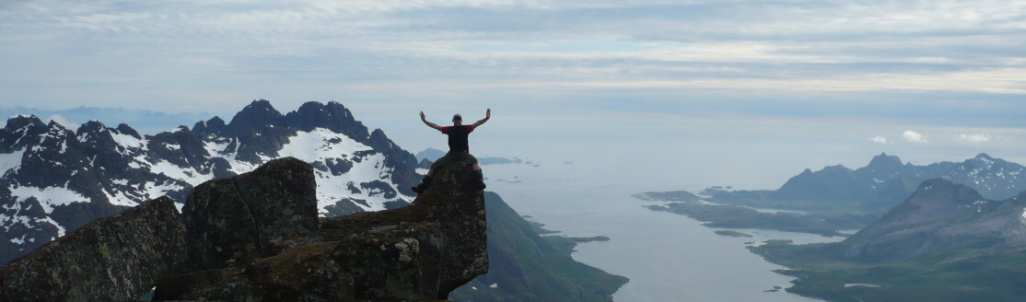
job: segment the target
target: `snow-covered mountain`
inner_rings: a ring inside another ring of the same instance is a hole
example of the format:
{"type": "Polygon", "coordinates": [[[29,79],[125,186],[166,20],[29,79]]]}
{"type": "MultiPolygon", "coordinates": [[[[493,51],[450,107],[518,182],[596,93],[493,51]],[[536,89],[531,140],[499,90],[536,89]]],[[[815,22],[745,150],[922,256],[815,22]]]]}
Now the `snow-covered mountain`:
{"type": "Polygon", "coordinates": [[[844,198],[862,200],[877,200],[888,205],[896,204],[907,198],[924,180],[938,178],[945,179],[971,187],[987,198],[999,200],[1014,196],[1026,188],[1026,168],[1018,164],[994,158],[986,154],[981,154],[961,162],[941,162],[928,165],[917,165],[902,162],[898,157],[882,154],[873,158],[867,166],[853,170],[840,166],[827,167],[815,172],[808,170],[792,178],[773,194],[776,199],[810,200],[846,200],[844,198]]]}
{"type": "Polygon", "coordinates": [[[258,100],[245,107],[227,123],[217,117],[196,123],[191,129],[183,126],[171,131],[143,136],[126,124],[110,127],[98,122],[88,122],[73,130],[55,122],[46,123],[34,116],[20,116],[9,119],[0,133],[0,226],[4,231],[0,238],[0,265],[95,219],[111,215],[143,201],[166,195],[182,202],[193,187],[208,180],[247,172],[272,159],[291,156],[311,163],[316,169],[319,212],[326,217],[364,211],[375,211],[403,206],[413,199],[411,188],[420,177],[415,172],[417,162],[413,155],[397,146],[379,129],[370,131],[339,103],[306,103],[297,110],[283,115],[266,100],[258,100]]]}

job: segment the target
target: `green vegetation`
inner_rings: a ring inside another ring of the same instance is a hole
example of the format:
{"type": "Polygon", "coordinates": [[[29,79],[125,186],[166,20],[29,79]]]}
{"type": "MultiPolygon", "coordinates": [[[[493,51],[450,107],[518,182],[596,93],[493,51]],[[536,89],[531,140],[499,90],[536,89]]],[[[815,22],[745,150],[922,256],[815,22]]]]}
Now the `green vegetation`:
{"type": "Polygon", "coordinates": [[[790,268],[778,272],[798,278],[788,292],[831,301],[853,302],[858,301],[934,301],[938,302],[973,301],[1021,301],[1026,294],[1026,252],[1012,252],[995,254],[966,251],[933,255],[907,260],[880,262],[868,262],[843,258],[843,252],[837,244],[808,245],[793,245],[781,242],[774,242],[758,247],[748,247],[752,251],[770,261],[790,268]]]}
{"type": "Polygon", "coordinates": [[[525,220],[494,193],[486,193],[488,231],[488,250],[490,261],[489,272],[454,291],[449,298],[454,301],[612,301],[612,294],[629,280],[624,277],[612,275],[593,267],[575,261],[570,257],[576,244],[583,241],[609,240],[602,236],[591,238],[569,238],[558,236],[540,236],[540,225],[525,220]]]}

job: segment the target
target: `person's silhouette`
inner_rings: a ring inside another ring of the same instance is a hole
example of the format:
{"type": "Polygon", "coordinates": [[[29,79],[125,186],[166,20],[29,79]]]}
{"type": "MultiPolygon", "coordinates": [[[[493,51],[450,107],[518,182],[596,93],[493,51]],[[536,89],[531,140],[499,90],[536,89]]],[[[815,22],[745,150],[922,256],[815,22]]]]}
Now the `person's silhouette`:
{"type": "MultiPolygon", "coordinates": [[[[431,165],[433,167],[454,160],[459,160],[469,155],[469,134],[489,120],[491,115],[491,110],[487,108],[485,117],[470,125],[463,125],[461,115],[457,114],[452,117],[453,126],[441,126],[428,121],[424,112],[420,112],[421,119],[424,124],[447,135],[448,139],[449,152],[444,156],[431,165]]],[[[429,170],[429,174],[425,176],[421,184],[413,188],[414,192],[421,193],[426,189],[430,181],[431,174],[429,170]]]]}

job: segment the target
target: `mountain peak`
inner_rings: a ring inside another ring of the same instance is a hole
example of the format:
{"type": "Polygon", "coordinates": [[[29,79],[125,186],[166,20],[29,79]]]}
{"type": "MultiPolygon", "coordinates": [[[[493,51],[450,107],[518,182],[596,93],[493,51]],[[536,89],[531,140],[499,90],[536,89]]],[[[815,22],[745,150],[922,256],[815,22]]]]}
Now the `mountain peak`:
{"type": "Polygon", "coordinates": [[[873,158],[870,162],[868,166],[892,166],[896,165],[900,166],[904,164],[898,156],[894,155],[889,155],[886,153],[881,153],[873,158]]]}
{"type": "Polygon", "coordinates": [[[268,100],[261,99],[254,101],[245,107],[233,117],[227,128],[235,134],[246,133],[251,133],[256,129],[260,129],[272,125],[280,124],[283,116],[279,111],[274,108],[268,100]]]}
{"type": "Polygon", "coordinates": [[[990,161],[995,159],[987,153],[980,153],[974,157],[974,159],[981,160],[985,160],[990,161]]]}
{"type": "Polygon", "coordinates": [[[881,153],[873,158],[864,169],[871,172],[876,177],[889,177],[899,172],[904,165],[901,159],[897,156],[881,153]]]}
{"type": "Polygon", "coordinates": [[[949,179],[941,178],[934,178],[922,182],[915,192],[911,194],[907,201],[911,203],[928,202],[935,202],[940,199],[948,200],[949,198],[953,202],[959,203],[972,202],[984,199],[978,191],[966,185],[957,183],[949,179]]]}
{"type": "Polygon", "coordinates": [[[309,131],[315,128],[323,128],[338,132],[344,133],[357,140],[364,140],[368,138],[368,130],[363,124],[356,120],[351,112],[343,105],[334,101],[326,103],[315,102],[311,101],[303,104],[295,111],[288,113],[285,118],[287,125],[306,131],[309,131]]]}
{"type": "Polygon", "coordinates": [[[202,136],[208,135],[212,133],[220,133],[226,126],[225,122],[218,116],[215,116],[209,120],[197,122],[193,127],[193,131],[202,136]]]}
{"type": "Polygon", "coordinates": [[[8,120],[5,128],[9,130],[13,130],[21,128],[27,125],[44,126],[46,125],[37,116],[33,115],[18,115],[13,117],[8,120]]]}
{"type": "Polygon", "coordinates": [[[119,133],[129,135],[137,139],[141,139],[142,137],[137,131],[128,125],[124,123],[120,123],[117,127],[116,129],[119,133]]]}
{"type": "Polygon", "coordinates": [[[259,99],[253,101],[242,110],[246,111],[248,110],[253,111],[276,112],[277,111],[270,102],[269,100],[263,99],[259,99]]]}
{"type": "Polygon", "coordinates": [[[80,126],[78,129],[78,134],[85,133],[97,133],[107,128],[102,122],[96,121],[88,121],[80,126]]]}

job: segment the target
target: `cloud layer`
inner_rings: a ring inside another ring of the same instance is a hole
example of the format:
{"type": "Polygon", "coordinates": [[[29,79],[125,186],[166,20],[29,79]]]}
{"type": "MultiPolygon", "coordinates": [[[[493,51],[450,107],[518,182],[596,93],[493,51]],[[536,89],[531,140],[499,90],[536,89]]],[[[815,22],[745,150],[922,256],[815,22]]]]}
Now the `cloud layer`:
{"type": "Polygon", "coordinates": [[[107,102],[111,105],[140,106],[139,99],[154,100],[154,106],[175,107],[168,100],[194,105],[257,95],[312,97],[379,94],[394,98],[407,97],[396,86],[410,94],[458,97],[476,96],[484,91],[532,91],[552,97],[579,91],[650,92],[649,99],[680,100],[672,96],[683,91],[713,93],[719,98],[765,96],[783,98],[817,97],[822,102],[847,103],[846,96],[865,96],[906,102],[939,93],[964,106],[1006,107],[1003,97],[1026,95],[1026,58],[1020,50],[1026,47],[1026,3],[1007,1],[792,1],[780,2],[740,1],[506,1],[502,0],[430,1],[236,1],[217,3],[198,1],[136,4],[119,1],[66,2],[62,1],[5,2],[0,10],[0,42],[15,46],[1,48],[4,101],[42,101],[54,107],[77,101],[107,102]]]}

